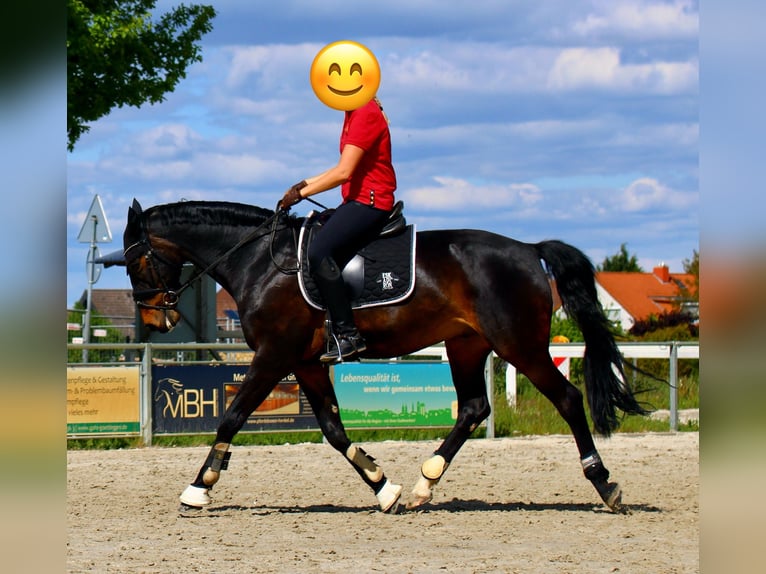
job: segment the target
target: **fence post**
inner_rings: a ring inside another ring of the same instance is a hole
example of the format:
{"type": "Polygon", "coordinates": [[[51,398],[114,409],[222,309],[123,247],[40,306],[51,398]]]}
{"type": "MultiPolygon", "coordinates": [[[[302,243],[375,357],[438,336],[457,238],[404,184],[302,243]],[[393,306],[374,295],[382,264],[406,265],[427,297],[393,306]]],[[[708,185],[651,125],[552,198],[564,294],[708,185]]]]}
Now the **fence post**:
{"type": "Polygon", "coordinates": [[[151,446],[153,437],[152,432],[153,421],[152,412],[152,397],[151,393],[152,385],[151,367],[152,363],[152,354],[151,343],[146,343],[144,347],[144,351],[141,369],[142,369],[142,383],[141,387],[142,393],[142,435],[144,446],[151,446]]]}
{"type": "Polygon", "coordinates": [[[517,405],[517,372],[515,367],[511,363],[507,363],[505,374],[505,379],[506,399],[508,404],[511,408],[515,409],[517,405]]]}
{"type": "Polygon", "coordinates": [[[490,409],[490,413],[486,421],[486,438],[495,438],[494,415],[494,378],[493,357],[493,353],[490,352],[485,364],[485,381],[487,389],[487,393],[490,409]]]}
{"type": "Polygon", "coordinates": [[[670,430],[674,432],[678,430],[678,347],[676,342],[671,342],[670,348],[669,367],[670,390],[669,405],[670,415],[669,413],[670,430]]]}

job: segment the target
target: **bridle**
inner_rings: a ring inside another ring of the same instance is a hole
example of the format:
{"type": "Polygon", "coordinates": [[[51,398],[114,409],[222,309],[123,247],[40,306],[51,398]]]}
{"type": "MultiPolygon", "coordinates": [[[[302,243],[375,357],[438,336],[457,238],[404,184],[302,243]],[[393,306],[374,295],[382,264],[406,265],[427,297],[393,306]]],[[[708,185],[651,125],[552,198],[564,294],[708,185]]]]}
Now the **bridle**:
{"type": "Polygon", "coordinates": [[[159,261],[169,265],[174,264],[155,252],[145,228],[145,220],[142,215],[141,222],[142,236],[139,240],[125,248],[123,253],[127,268],[130,262],[144,255],[147,267],[152,277],[161,287],[139,290],[133,290],[133,298],[137,306],[141,308],[163,311],[175,310],[180,300],[181,293],[237,250],[244,245],[258,238],[269,235],[270,239],[269,250],[270,258],[279,271],[286,274],[296,274],[299,267],[291,268],[285,267],[276,261],[273,251],[273,245],[279,221],[279,215],[286,215],[286,211],[277,210],[238,242],[219,256],[205,268],[195,274],[177,289],[170,289],[154,261],[159,261]],[[158,294],[163,294],[162,302],[156,304],[145,303],[145,299],[158,294]],[[271,223],[271,228],[268,233],[263,233],[263,228],[271,223]],[[132,250],[135,254],[128,260],[128,255],[132,250]]]}
{"type": "Polygon", "coordinates": [[[124,249],[124,255],[127,267],[131,260],[144,256],[152,279],[160,283],[162,287],[140,290],[133,290],[133,298],[137,306],[141,308],[166,311],[175,309],[179,301],[181,292],[191,284],[191,280],[186,283],[176,290],[170,289],[155,264],[155,259],[169,264],[170,262],[155,253],[148,237],[144,237],[124,249]],[[162,303],[156,305],[147,303],[143,300],[159,293],[163,294],[162,303]],[[135,255],[128,260],[128,253],[135,250],[135,255]]]}

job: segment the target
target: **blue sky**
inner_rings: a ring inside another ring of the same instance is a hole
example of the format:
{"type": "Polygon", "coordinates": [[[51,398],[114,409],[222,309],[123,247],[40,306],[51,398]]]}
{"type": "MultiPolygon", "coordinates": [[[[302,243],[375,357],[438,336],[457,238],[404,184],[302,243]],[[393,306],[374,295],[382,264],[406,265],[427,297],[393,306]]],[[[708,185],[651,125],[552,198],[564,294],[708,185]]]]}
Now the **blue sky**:
{"type": "MultiPolygon", "coordinates": [[[[311,62],[323,45],[342,39],[360,41],[374,52],[381,65],[380,98],[391,122],[394,162],[408,220],[425,229],[470,227],[488,230],[531,242],[555,237],[580,247],[597,265],[625,244],[646,271],[663,261],[677,272],[699,247],[699,77],[699,9],[697,1],[577,0],[539,3],[510,1],[361,3],[337,0],[267,3],[233,0],[214,2],[218,12],[213,31],[203,39],[203,62],[191,67],[187,77],[161,105],[119,109],[94,124],[67,159],[67,303],[70,307],[88,287],[85,266],[88,245],[76,240],[95,193],[102,201],[115,240],[100,246],[102,254],[119,249],[128,207],[134,197],[145,206],[185,199],[238,201],[272,208],[290,185],[335,164],[342,113],[324,106],[315,96],[307,79],[311,62]]],[[[123,268],[105,269],[94,288],[130,288],[123,268]]],[[[340,201],[337,189],[315,197],[329,207],[340,201]]],[[[313,206],[304,202],[293,209],[305,215],[313,206]]],[[[160,12],[179,2],[157,2],[160,12]]]]}

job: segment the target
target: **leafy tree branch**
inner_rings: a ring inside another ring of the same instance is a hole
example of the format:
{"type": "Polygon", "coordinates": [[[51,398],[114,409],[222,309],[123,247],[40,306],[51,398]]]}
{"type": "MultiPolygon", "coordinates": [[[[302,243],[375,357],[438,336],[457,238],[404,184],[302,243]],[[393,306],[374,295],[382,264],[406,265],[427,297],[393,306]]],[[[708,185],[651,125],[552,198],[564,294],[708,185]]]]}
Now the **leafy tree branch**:
{"type": "Polygon", "coordinates": [[[113,108],[127,105],[137,107],[147,102],[152,104],[164,101],[166,93],[173,91],[191,64],[202,60],[199,40],[212,29],[212,21],[216,14],[212,6],[203,5],[179,6],[156,18],[152,13],[157,0],[67,0],[68,21],[67,36],[67,124],[68,148],[71,152],[79,138],[90,129],[89,124],[109,114],[113,108]]]}

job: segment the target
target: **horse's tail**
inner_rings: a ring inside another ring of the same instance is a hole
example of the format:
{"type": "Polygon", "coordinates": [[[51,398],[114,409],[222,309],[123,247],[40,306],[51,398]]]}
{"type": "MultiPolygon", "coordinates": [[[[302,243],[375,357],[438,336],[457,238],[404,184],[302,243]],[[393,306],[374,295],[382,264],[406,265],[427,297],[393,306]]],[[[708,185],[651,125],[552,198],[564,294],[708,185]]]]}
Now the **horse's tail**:
{"type": "Polygon", "coordinates": [[[606,437],[620,425],[616,408],[628,414],[648,414],[647,410],[638,403],[627,381],[623,366],[624,359],[617,346],[605,314],[597,297],[595,281],[595,271],[591,262],[579,249],[559,241],[552,240],[539,243],[534,246],[540,258],[544,260],[556,281],[556,285],[564,310],[569,317],[573,318],[584,336],[585,348],[583,365],[587,397],[595,430],[606,437]]]}

